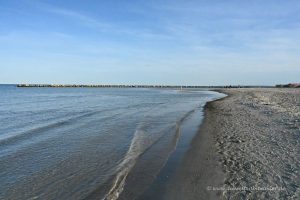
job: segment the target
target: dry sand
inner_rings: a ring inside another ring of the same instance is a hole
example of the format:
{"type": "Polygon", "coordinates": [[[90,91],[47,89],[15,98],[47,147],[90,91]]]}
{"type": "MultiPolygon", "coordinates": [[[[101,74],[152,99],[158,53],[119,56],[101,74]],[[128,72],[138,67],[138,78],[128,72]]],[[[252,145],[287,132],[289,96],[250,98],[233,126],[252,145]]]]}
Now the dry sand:
{"type": "Polygon", "coordinates": [[[229,95],[223,99],[208,103],[205,109],[205,119],[197,135],[193,140],[191,147],[173,178],[172,184],[163,195],[164,199],[242,199],[300,199],[300,89],[274,89],[228,89],[220,91],[229,95]]]}

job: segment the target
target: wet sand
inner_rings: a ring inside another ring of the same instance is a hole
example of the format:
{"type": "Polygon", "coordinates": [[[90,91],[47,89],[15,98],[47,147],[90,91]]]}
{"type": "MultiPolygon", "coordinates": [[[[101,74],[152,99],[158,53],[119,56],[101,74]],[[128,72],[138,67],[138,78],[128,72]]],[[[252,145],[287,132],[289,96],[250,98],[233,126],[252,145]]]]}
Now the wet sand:
{"type": "Polygon", "coordinates": [[[227,93],[228,97],[207,104],[205,108],[205,119],[198,133],[193,140],[190,148],[170,181],[171,183],[162,195],[162,199],[244,199],[300,199],[300,193],[300,89],[279,89],[273,88],[271,89],[224,89],[219,92],[227,93]]]}

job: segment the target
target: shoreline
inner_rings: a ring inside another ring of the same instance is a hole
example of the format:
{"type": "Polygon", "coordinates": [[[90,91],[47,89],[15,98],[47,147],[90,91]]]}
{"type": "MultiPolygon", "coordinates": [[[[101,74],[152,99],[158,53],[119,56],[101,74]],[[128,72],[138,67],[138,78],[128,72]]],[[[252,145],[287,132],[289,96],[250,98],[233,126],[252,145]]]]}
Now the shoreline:
{"type": "Polygon", "coordinates": [[[299,172],[300,166],[300,158],[299,154],[300,148],[299,138],[300,128],[299,118],[300,114],[300,91],[296,89],[241,89],[215,90],[229,96],[205,104],[205,118],[191,144],[190,148],[172,179],[172,183],[165,192],[162,199],[229,199],[299,199],[300,188],[299,172]]]}
{"type": "MultiPolygon", "coordinates": [[[[104,199],[161,199],[160,194],[164,193],[166,188],[170,186],[171,181],[170,181],[178,167],[186,152],[190,148],[190,143],[198,132],[199,127],[202,123],[204,118],[204,108],[207,102],[203,102],[201,105],[188,113],[176,123],[176,129],[172,130],[171,132],[167,133],[148,149],[143,153],[139,157],[136,161],[134,161],[132,169],[130,168],[124,176],[124,185],[116,191],[116,195],[111,195],[114,190],[110,190],[104,199]]],[[[95,199],[100,196],[104,196],[100,193],[104,192],[104,188],[99,188],[86,198],[89,199],[95,199]]],[[[210,101],[224,97],[224,95],[216,92],[212,92],[213,97],[210,101]]],[[[117,184],[115,178],[112,178],[108,185],[115,186],[117,184]]],[[[118,179],[118,174],[116,176],[118,179]]]]}
{"type": "MultiPolygon", "coordinates": [[[[176,144],[173,150],[168,150],[169,154],[168,156],[163,156],[165,147],[169,149],[167,141],[171,141],[170,139],[158,142],[155,146],[144,153],[139,159],[128,175],[124,189],[117,199],[137,199],[141,200],[152,199],[173,199],[175,198],[166,196],[170,189],[176,188],[175,183],[179,183],[175,180],[172,180],[182,163],[183,158],[184,159],[187,152],[190,148],[191,143],[197,135],[200,126],[202,126],[205,117],[207,102],[191,113],[178,125],[176,133],[176,141],[172,139],[176,144]],[[162,156],[167,158],[160,167],[155,173],[149,171],[158,163],[162,156]]],[[[222,99],[225,95],[217,91],[215,95],[216,100],[222,99]]],[[[185,199],[183,195],[180,199],[185,199]]],[[[215,101],[214,99],[209,102],[215,101]]],[[[176,196],[178,191],[176,190],[176,196]]]]}
{"type": "Polygon", "coordinates": [[[217,153],[216,147],[214,145],[214,139],[216,135],[213,128],[214,120],[214,110],[213,106],[216,102],[220,102],[229,97],[228,93],[218,90],[213,90],[216,92],[228,95],[226,96],[206,103],[203,109],[203,119],[190,143],[189,147],[184,156],[182,161],[179,164],[178,168],[173,176],[170,180],[169,186],[165,190],[163,195],[158,199],[179,199],[202,199],[209,200],[220,199],[221,195],[220,191],[211,191],[207,190],[207,186],[222,186],[225,175],[219,163],[220,157],[217,153]]]}
{"type": "MultiPolygon", "coordinates": [[[[142,155],[128,175],[124,189],[118,198],[119,199],[161,199],[165,189],[171,187],[172,180],[171,180],[186,152],[190,148],[190,143],[196,135],[200,125],[202,124],[204,117],[204,107],[206,104],[205,102],[202,106],[189,113],[177,124],[176,137],[172,139],[167,135],[174,135],[171,133],[166,135],[167,140],[162,139],[150,149],[142,155]],[[161,160],[161,167],[154,173],[150,171],[153,166],[158,164],[161,160]],[[169,152],[167,156],[164,156],[164,152],[166,148],[170,150],[166,151],[169,152]],[[171,140],[173,144],[170,149],[168,144],[171,140]],[[167,159],[160,160],[163,156],[167,159]]],[[[222,98],[223,94],[216,93],[214,98],[222,98]]]]}

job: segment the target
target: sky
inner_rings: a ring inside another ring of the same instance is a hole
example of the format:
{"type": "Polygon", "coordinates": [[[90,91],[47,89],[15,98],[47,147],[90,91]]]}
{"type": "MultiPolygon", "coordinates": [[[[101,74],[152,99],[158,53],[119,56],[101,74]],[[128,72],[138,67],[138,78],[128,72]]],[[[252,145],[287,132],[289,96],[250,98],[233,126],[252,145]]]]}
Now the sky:
{"type": "Polygon", "coordinates": [[[300,0],[250,0],[246,1],[236,0],[143,0],[62,0],[58,1],[44,0],[0,0],[0,83],[46,83],[69,84],[151,84],[184,85],[270,85],[281,83],[300,82],[300,0]]]}

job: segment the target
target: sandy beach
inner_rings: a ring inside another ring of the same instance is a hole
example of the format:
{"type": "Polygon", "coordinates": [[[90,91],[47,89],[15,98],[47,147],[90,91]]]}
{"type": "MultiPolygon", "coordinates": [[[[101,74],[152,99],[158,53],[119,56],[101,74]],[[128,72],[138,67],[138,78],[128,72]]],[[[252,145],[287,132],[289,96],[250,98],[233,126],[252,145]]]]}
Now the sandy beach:
{"type": "Polygon", "coordinates": [[[171,184],[164,193],[163,199],[285,199],[300,199],[300,143],[300,89],[272,89],[225,89],[219,91],[228,95],[226,98],[208,103],[205,108],[205,119],[192,143],[190,148],[172,179],[171,184]]]}

